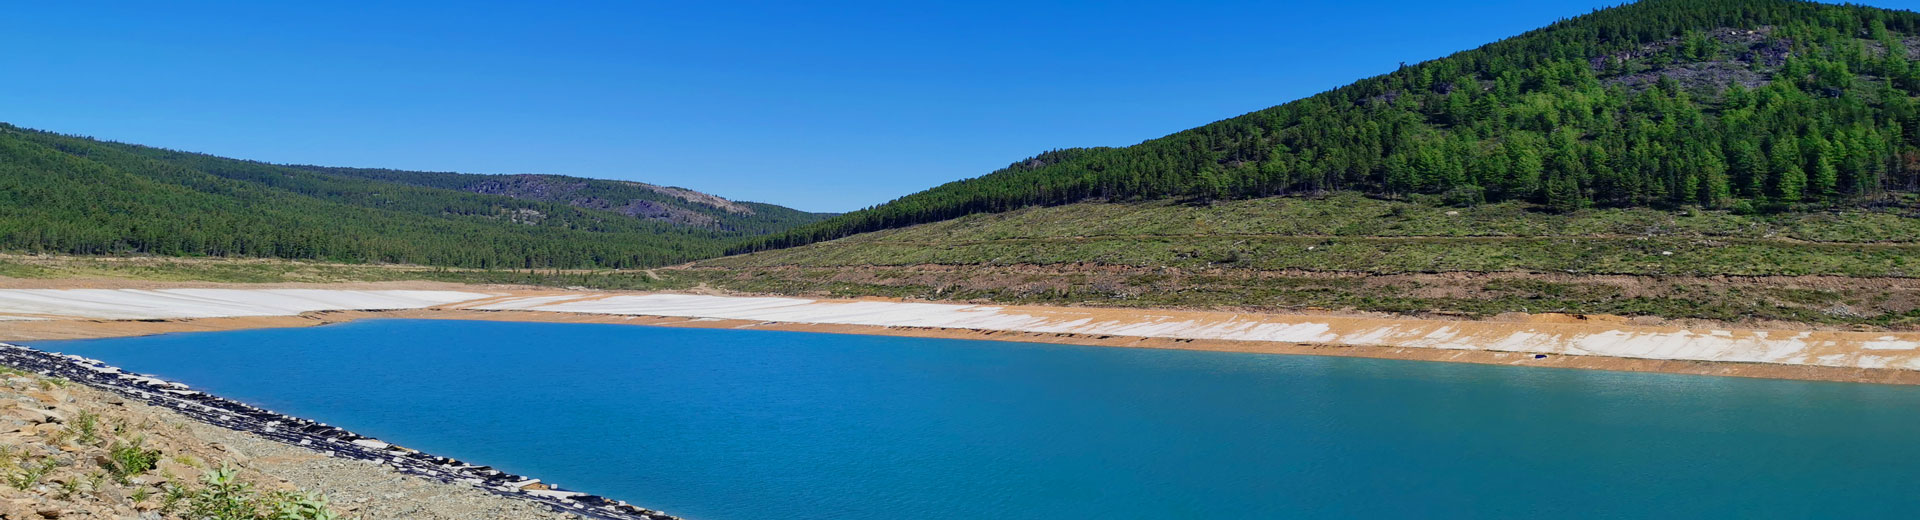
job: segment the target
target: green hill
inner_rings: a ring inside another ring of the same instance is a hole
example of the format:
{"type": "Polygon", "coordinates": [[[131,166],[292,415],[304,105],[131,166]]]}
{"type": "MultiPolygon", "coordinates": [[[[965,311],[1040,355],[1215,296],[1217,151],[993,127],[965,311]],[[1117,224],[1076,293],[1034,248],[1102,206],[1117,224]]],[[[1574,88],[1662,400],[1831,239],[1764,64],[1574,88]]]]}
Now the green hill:
{"type": "Polygon", "coordinates": [[[714,256],[741,238],[827,217],[770,205],[737,203],[695,192],[639,184],[539,175],[539,184],[572,186],[595,197],[545,198],[434,185],[444,179],[526,184],[526,176],[491,176],[284,166],[95,140],[0,125],[0,249],[37,253],[252,257],[400,263],[489,268],[658,266],[714,256]],[[655,212],[622,211],[611,200],[630,196],[627,207],[648,206],[655,212]]]}
{"type": "Polygon", "coordinates": [[[986,302],[1426,313],[1488,317],[1511,311],[1589,313],[1744,322],[1771,320],[1910,328],[1920,324],[1920,72],[1920,13],[1780,0],[1648,0],[1573,18],[1484,47],[1397,70],[1322,94],[1130,146],[1050,151],[981,177],[954,182],[857,212],[743,243],[732,256],[702,261],[678,273],[711,287],[757,292],[843,296],[868,295],[986,302]]]}
{"type": "Polygon", "coordinates": [[[1561,213],[1593,207],[1694,207],[1769,212],[1868,206],[1920,185],[1920,13],[1786,0],[1647,0],[1574,18],[1489,45],[1412,66],[1311,97],[1122,148],[1053,151],[977,178],[950,183],[875,207],[747,243],[733,252],[781,248],[968,215],[1088,201],[1224,200],[1349,190],[1394,200],[1424,195],[1456,206],[1514,201],[1561,213]]]}

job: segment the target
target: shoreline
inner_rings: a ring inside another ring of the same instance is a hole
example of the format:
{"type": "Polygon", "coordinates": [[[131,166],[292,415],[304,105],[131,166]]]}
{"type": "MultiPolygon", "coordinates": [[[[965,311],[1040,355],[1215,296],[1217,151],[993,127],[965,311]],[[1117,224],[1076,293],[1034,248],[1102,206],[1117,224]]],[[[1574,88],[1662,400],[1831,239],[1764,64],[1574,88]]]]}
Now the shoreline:
{"type": "Polygon", "coordinates": [[[1132,348],[1159,348],[1268,354],[1309,355],[1920,386],[1920,332],[1851,330],[1775,324],[1744,325],[1635,319],[1620,316],[1510,313],[1483,320],[1328,312],[1287,312],[974,304],[877,298],[839,299],[736,295],[719,292],[610,291],[428,282],[295,283],[253,284],[119,280],[0,280],[0,341],[20,342],[133,336],[168,333],[313,326],[369,318],[398,318],[629,324],[1013,341],[1132,348]]]}
{"type": "MultiPolygon", "coordinates": [[[[422,309],[317,311],[288,316],[231,317],[131,320],[56,320],[9,322],[0,327],[0,341],[26,341],[106,338],[192,332],[317,326],[368,319],[422,319],[606,324],[755,330],[1023,342],[1123,348],[1150,348],[1281,355],[1305,355],[1575,369],[1874,384],[1920,385],[1920,370],[1705,360],[1663,359],[1573,354],[1544,354],[1518,351],[1266,341],[1020,331],[971,328],[814,323],[650,315],[635,315],[508,309],[430,308],[422,309]]],[[[1561,323],[1557,316],[1543,315],[1531,325],[1608,328],[1617,321],[1600,317],[1572,318],[1599,324],[1561,323]]],[[[1511,326],[1530,324],[1463,320],[1457,323],[1511,326]]],[[[532,297],[555,297],[563,291],[521,291],[542,293],[532,297]]],[[[1156,313],[1150,310],[1119,310],[1123,312],[1156,313]]]]}

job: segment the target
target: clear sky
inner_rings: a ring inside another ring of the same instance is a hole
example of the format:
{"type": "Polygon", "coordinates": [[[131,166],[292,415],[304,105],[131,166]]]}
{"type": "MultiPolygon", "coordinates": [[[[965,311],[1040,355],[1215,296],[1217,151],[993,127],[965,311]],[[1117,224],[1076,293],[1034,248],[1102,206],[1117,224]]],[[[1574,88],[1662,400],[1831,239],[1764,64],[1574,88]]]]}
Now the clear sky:
{"type": "Polygon", "coordinates": [[[100,2],[76,0],[9,3],[0,21],[0,122],[65,133],[271,162],[489,173],[549,173],[646,181],[817,211],[853,210],[952,180],[976,176],[1049,148],[1126,145],[1288,101],[1415,62],[1463,50],[1618,2],[1588,0],[1213,2],[1052,2],[985,0],[962,2],[385,2],[345,8],[333,2],[100,2]]]}

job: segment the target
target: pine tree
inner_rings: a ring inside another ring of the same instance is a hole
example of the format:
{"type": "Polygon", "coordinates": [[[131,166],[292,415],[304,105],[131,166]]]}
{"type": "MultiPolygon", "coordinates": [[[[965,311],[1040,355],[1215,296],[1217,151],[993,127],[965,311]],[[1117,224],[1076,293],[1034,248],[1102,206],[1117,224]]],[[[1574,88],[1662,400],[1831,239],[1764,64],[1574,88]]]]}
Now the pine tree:
{"type": "Polygon", "coordinates": [[[1774,143],[1770,160],[1773,180],[1773,196],[1781,202],[1794,203],[1802,201],[1807,184],[1807,177],[1802,165],[1802,159],[1794,139],[1781,139],[1774,143]]]}
{"type": "Polygon", "coordinates": [[[1745,197],[1757,197],[1765,195],[1769,170],[1768,163],[1758,144],[1752,141],[1744,140],[1735,143],[1731,148],[1728,161],[1729,171],[1738,194],[1745,197]]]}
{"type": "Polygon", "coordinates": [[[1807,190],[1807,195],[1811,198],[1830,199],[1835,195],[1838,184],[1838,171],[1832,158],[1832,146],[1826,139],[1815,137],[1809,141],[1810,163],[1807,190]]]}
{"type": "Polygon", "coordinates": [[[1702,205],[1709,208],[1725,208],[1732,202],[1732,191],[1727,172],[1728,168],[1722,159],[1722,155],[1715,150],[1709,150],[1698,155],[1700,161],[1697,165],[1700,170],[1703,181],[1702,189],[1699,194],[1698,202],[1702,205]]]}
{"type": "Polygon", "coordinates": [[[1544,195],[1546,206],[1555,212],[1564,213],[1572,212],[1585,207],[1587,202],[1580,189],[1579,183],[1573,174],[1564,172],[1556,172],[1551,174],[1545,184],[1544,195]]]}

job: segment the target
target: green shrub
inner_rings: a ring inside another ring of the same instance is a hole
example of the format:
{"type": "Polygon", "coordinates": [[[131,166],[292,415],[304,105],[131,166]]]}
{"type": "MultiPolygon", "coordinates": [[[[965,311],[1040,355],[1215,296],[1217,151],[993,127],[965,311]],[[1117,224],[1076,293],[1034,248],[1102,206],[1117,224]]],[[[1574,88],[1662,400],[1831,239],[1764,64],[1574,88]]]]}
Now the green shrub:
{"type": "Polygon", "coordinates": [[[84,445],[91,445],[100,441],[99,416],[93,412],[82,411],[77,416],[73,424],[69,426],[77,442],[84,445]]]}
{"type": "Polygon", "coordinates": [[[237,481],[237,470],[224,466],[206,473],[199,489],[191,492],[177,491],[177,486],[169,488],[168,507],[183,499],[186,503],[187,517],[200,520],[333,520],[339,517],[329,509],[326,499],[316,494],[275,491],[260,495],[250,484],[237,481]]]}
{"type": "Polygon", "coordinates": [[[31,464],[21,461],[17,464],[15,470],[9,472],[4,476],[8,485],[23,491],[31,488],[39,483],[57,464],[52,460],[48,459],[36,464],[31,464]]]}
{"type": "Polygon", "coordinates": [[[108,460],[103,465],[119,482],[126,483],[132,476],[144,473],[155,468],[161,455],[159,450],[144,449],[141,440],[137,439],[131,443],[123,443],[117,442],[110,448],[108,460]]]}

